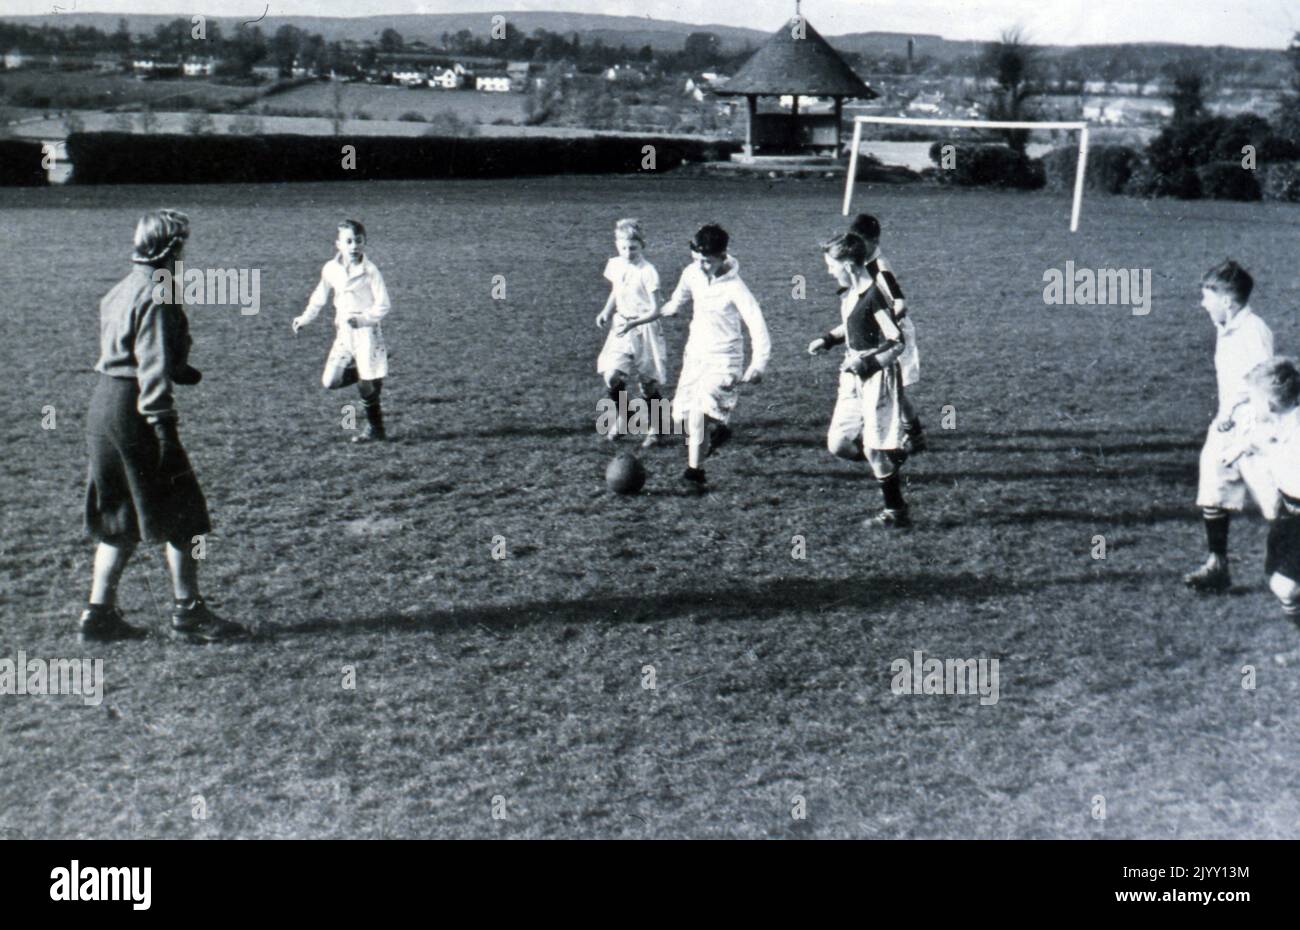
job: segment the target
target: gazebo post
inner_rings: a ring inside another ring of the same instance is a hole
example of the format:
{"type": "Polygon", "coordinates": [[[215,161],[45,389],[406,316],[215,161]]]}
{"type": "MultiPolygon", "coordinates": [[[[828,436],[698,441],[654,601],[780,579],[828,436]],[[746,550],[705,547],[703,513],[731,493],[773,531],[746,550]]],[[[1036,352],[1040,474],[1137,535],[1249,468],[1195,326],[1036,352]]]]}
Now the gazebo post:
{"type": "Polygon", "coordinates": [[[835,159],[837,160],[841,157],[842,147],[842,129],[843,107],[843,97],[837,95],[834,100],[835,136],[835,159]]]}
{"type": "Polygon", "coordinates": [[[757,95],[746,95],[747,107],[746,135],[745,150],[745,155],[751,159],[754,155],[754,130],[757,114],[757,95]]]}

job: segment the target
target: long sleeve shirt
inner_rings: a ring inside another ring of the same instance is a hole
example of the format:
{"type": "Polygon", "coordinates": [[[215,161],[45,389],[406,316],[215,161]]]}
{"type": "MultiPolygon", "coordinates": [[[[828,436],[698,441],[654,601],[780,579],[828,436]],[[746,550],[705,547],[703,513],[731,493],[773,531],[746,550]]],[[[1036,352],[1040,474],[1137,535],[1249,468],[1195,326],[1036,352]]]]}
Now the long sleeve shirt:
{"type": "Polygon", "coordinates": [[[719,275],[710,278],[695,262],[685,268],[674,291],[662,311],[665,316],[675,315],[685,304],[692,304],[693,312],[686,352],[727,357],[739,363],[743,361],[744,351],[743,327],[748,330],[752,343],[752,355],[750,369],[760,374],[765,370],[770,358],[771,346],[769,333],[759,304],[739,275],[738,262],[729,256],[719,275]]]}
{"type": "MultiPolygon", "coordinates": [[[[1218,393],[1218,421],[1234,418],[1233,410],[1250,400],[1245,378],[1251,369],[1272,357],[1274,346],[1273,335],[1268,325],[1247,306],[1242,309],[1223,326],[1216,326],[1217,334],[1215,353],[1215,362],[1218,393]]],[[[1243,415],[1247,408],[1243,407],[1243,415]]]]}
{"type": "Polygon", "coordinates": [[[336,326],[346,325],[349,318],[356,317],[360,326],[376,326],[390,312],[391,304],[382,274],[367,257],[355,265],[350,264],[340,255],[323,265],[320,279],[309,300],[308,306],[299,319],[305,325],[316,318],[327,303],[332,292],[334,299],[336,326]]]}
{"type": "Polygon", "coordinates": [[[173,420],[178,417],[173,395],[173,377],[187,366],[191,341],[187,316],[180,305],[154,301],[153,267],[137,264],[100,302],[100,355],[95,367],[96,372],[118,378],[135,378],[139,385],[138,411],[150,421],[173,420]]]}

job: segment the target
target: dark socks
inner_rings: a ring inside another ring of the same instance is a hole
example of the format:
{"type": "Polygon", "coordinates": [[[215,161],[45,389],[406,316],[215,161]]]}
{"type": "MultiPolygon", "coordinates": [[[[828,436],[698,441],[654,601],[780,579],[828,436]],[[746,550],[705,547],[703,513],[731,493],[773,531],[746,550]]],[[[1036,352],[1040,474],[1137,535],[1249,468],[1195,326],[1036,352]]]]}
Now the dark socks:
{"type": "Polygon", "coordinates": [[[899,511],[907,509],[901,490],[901,476],[897,470],[887,477],[877,479],[880,485],[886,509],[899,511]]]}
{"type": "Polygon", "coordinates": [[[1210,553],[1224,560],[1227,558],[1230,520],[1229,512],[1214,508],[1205,508],[1203,514],[1207,542],[1210,553]]]}

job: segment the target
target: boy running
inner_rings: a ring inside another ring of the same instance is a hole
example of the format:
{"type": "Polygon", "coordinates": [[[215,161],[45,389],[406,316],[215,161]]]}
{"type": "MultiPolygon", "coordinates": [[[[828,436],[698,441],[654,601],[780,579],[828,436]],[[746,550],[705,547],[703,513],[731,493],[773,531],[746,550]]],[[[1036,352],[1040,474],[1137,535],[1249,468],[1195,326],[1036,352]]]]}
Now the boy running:
{"type": "Polygon", "coordinates": [[[904,295],[889,263],[880,252],[881,224],[877,218],[869,214],[858,214],[849,229],[865,241],[868,249],[867,272],[888,305],[904,337],[904,351],[899,361],[901,378],[900,390],[906,449],[909,453],[923,453],[928,447],[923,426],[905,390],[919,382],[919,357],[914,323],[908,314],[904,295]]]}
{"type": "Polygon", "coordinates": [[[1227,261],[1203,275],[1201,303],[1217,330],[1215,357],[1218,393],[1218,411],[1208,431],[1200,459],[1197,504],[1202,510],[1209,555],[1203,567],[1184,576],[1185,585],[1202,592],[1223,592],[1231,587],[1228,559],[1229,520],[1231,512],[1243,510],[1249,488],[1267,519],[1274,517],[1275,493],[1266,470],[1255,456],[1233,456],[1233,448],[1241,445],[1254,423],[1245,375],[1273,356],[1273,336],[1267,324],[1248,305],[1254,282],[1248,272],[1234,261],[1227,261]]]}
{"type": "Polygon", "coordinates": [[[906,458],[899,365],[906,343],[882,292],[867,269],[868,245],[860,236],[850,233],[835,238],[823,247],[827,271],[842,288],[840,324],[809,344],[808,352],[814,356],[836,344],[845,343],[846,357],[841,369],[838,397],[826,439],[830,453],[853,462],[866,460],[881,488],[885,508],[864,523],[870,529],[904,529],[912,526],[908,507],[902,495],[900,469],[906,458]]]}
{"type": "Polygon", "coordinates": [[[701,494],[707,491],[703,460],[730,439],[729,418],[737,403],[739,383],[760,383],[769,360],[771,343],[761,307],[739,275],[738,261],[728,254],[729,234],[717,224],[702,225],[689,244],[693,260],[683,271],[672,296],[656,315],[673,316],[688,302],[694,309],[672,411],[674,420],[684,424],[687,436],[688,460],[682,479],[688,494],[701,494]],[[744,366],[744,329],[753,343],[750,365],[744,366]]]}
{"type": "MultiPolygon", "coordinates": [[[[658,441],[659,413],[662,401],[661,386],[666,380],[666,347],[657,311],[660,282],[656,268],[644,257],[645,239],[639,220],[627,217],[616,222],[615,241],[618,254],[608,260],[602,276],[611,283],[610,295],[595,322],[599,328],[613,323],[597,362],[597,370],[605,382],[609,398],[618,409],[621,394],[627,390],[629,382],[638,382],[651,413],[651,425],[641,445],[648,448],[658,441]]],[[[615,441],[620,433],[620,420],[615,416],[606,438],[615,441]]]]}
{"type": "Polygon", "coordinates": [[[392,308],[382,274],[364,254],[366,235],[364,226],[354,219],[339,223],[336,243],[337,255],[323,266],[320,279],[304,312],[291,323],[295,334],[319,315],[333,292],[334,298],[336,334],[321,380],[326,389],[337,389],[356,383],[359,389],[367,420],[366,428],[351,439],[355,444],[386,440],[380,396],[387,369],[387,351],[380,323],[392,308]]]}

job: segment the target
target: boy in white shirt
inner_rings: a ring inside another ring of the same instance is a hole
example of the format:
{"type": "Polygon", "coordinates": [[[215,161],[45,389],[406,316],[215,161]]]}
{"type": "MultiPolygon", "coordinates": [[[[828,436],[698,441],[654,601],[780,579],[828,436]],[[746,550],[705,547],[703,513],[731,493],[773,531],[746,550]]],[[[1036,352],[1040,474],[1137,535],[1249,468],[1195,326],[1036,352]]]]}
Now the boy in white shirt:
{"type": "Polygon", "coordinates": [[[1273,358],[1252,369],[1245,378],[1256,425],[1252,440],[1243,461],[1253,460],[1267,472],[1276,493],[1276,516],[1271,522],[1267,545],[1265,572],[1271,590],[1279,600],[1284,614],[1293,620],[1300,618],[1300,372],[1294,359],[1273,358]]]}
{"type": "Polygon", "coordinates": [[[1208,271],[1202,279],[1202,304],[1217,329],[1215,359],[1218,393],[1218,412],[1208,431],[1200,459],[1197,505],[1201,508],[1210,556],[1201,568],[1184,576],[1185,585],[1202,592],[1223,592],[1232,586],[1227,559],[1230,512],[1244,510],[1248,489],[1255,498],[1266,518],[1272,519],[1276,507],[1275,492],[1266,469],[1253,457],[1233,453],[1252,429],[1253,417],[1245,375],[1273,356],[1273,336],[1267,324],[1248,305],[1254,282],[1248,272],[1234,261],[1228,261],[1208,271]]]}
{"type": "Polygon", "coordinates": [[[364,226],[356,220],[347,220],[339,224],[336,245],[338,254],[323,266],[320,279],[304,312],[291,323],[295,334],[318,316],[333,292],[334,298],[336,335],[321,378],[324,388],[335,389],[357,383],[367,419],[366,427],[351,440],[360,443],[386,440],[380,395],[387,372],[387,350],[380,323],[392,308],[381,272],[364,254],[366,235],[364,226]]]}
{"type": "MultiPolygon", "coordinates": [[[[645,239],[639,220],[627,217],[616,222],[615,241],[618,254],[607,262],[602,276],[612,284],[610,294],[596,321],[598,327],[612,325],[597,362],[597,370],[605,381],[609,398],[618,410],[621,396],[631,381],[637,381],[651,412],[651,425],[642,443],[646,448],[658,442],[660,412],[662,404],[661,386],[666,380],[666,345],[656,313],[660,283],[657,269],[644,257],[645,239]]],[[[607,438],[613,442],[620,435],[620,420],[614,417],[607,438]]]]}
{"type": "Polygon", "coordinates": [[[683,271],[671,298],[655,314],[633,325],[641,325],[653,317],[674,315],[688,302],[694,309],[672,411],[673,419],[685,425],[689,459],[682,479],[689,494],[702,494],[707,490],[703,461],[730,438],[729,418],[737,403],[739,384],[760,382],[770,357],[770,338],[759,304],[738,274],[738,262],[728,254],[729,234],[719,225],[707,224],[698,230],[690,244],[693,261],[683,271]],[[747,329],[753,344],[749,368],[744,365],[744,333],[747,329]]]}

